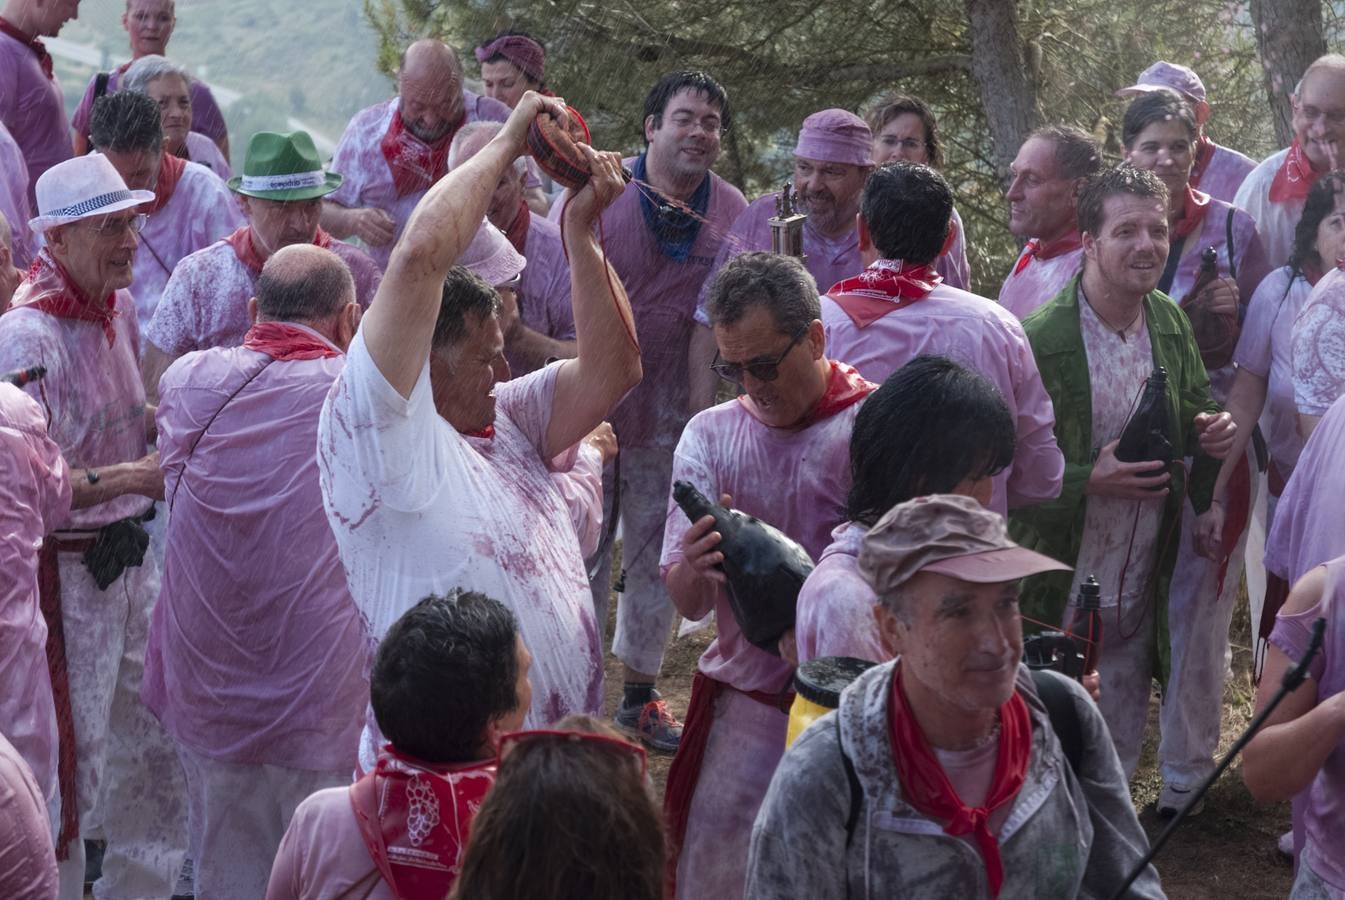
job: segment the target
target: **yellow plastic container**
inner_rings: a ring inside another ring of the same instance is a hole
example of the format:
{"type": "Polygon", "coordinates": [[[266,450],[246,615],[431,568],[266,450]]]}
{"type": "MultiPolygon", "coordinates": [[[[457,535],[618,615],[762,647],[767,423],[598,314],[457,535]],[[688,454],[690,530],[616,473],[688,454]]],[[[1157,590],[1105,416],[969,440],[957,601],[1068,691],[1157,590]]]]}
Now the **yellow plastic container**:
{"type": "Polygon", "coordinates": [[[786,749],[790,746],[808,725],[828,712],[837,708],[841,691],[876,662],[849,657],[821,657],[804,663],[796,672],[795,681],[796,697],[790,709],[786,740],[786,749]]]}

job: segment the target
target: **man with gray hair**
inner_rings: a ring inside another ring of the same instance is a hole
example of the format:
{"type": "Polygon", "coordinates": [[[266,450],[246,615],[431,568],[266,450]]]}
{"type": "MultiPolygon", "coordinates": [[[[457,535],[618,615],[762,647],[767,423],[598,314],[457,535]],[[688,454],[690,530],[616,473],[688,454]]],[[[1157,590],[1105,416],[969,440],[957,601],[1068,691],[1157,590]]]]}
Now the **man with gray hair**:
{"type": "MultiPolygon", "coordinates": [[[[753,829],[746,898],[765,900],[801,897],[1073,897],[1110,895],[1148,850],[1105,722],[1081,686],[1050,671],[1038,683],[1022,663],[1022,625],[1018,605],[1018,581],[1027,575],[1069,568],[1009,540],[1003,519],[968,496],[934,495],[908,501],[889,510],[863,538],[857,567],[876,595],[875,621],[891,661],[864,672],[842,695],[839,709],[809,726],[783,756],[753,829]],[[1072,719],[1079,739],[1077,759],[1068,758],[1055,731],[1055,720],[1072,719]]],[[[1125,897],[1164,897],[1154,866],[1145,866],[1125,897]]]]}
{"type": "Polygon", "coordinates": [[[203,896],[262,897],[272,862],[295,807],[313,791],[350,782],[367,695],[367,643],[321,503],[317,461],[317,430],[323,401],[344,364],[344,354],[360,319],[353,280],[343,260],[327,250],[302,243],[283,248],[267,259],[248,307],[253,323],[240,346],[191,352],[171,365],[160,381],[159,450],[169,511],[162,591],[150,627],[142,695],[175,742],[186,775],[196,890],[203,896]]]}
{"type": "Polygon", "coordinates": [[[463,67],[455,51],[440,40],[427,38],[413,42],[405,51],[398,72],[398,96],[358,112],[346,126],[331,164],[346,177],[344,184],[323,203],[322,226],[337,238],[358,237],[381,268],[388,265],[392,249],[421,198],[448,170],[447,157],[454,133],[465,124],[480,120],[506,121],[511,110],[501,102],[472,93],[463,86],[463,67]]]}
{"type": "MultiPolygon", "coordinates": [[[[527,171],[524,158],[519,158],[501,177],[487,209],[487,219],[502,232],[527,262],[516,289],[517,315],[505,314],[501,320],[510,323],[505,333],[506,354],[513,376],[530,373],[554,358],[573,358],[576,354],[574,318],[571,303],[569,268],[562,245],[559,225],[532,211],[526,201],[527,171]]],[[[453,138],[449,149],[448,168],[452,170],[481,150],[503,127],[500,122],[476,121],[464,125],[453,138]]]]}

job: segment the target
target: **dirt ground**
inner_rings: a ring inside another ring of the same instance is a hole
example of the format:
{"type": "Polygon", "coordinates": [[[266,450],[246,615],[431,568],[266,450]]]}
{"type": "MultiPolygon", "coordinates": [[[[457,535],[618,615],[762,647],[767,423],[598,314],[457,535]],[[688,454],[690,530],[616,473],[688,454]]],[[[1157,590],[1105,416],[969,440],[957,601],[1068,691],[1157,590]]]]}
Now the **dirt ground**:
{"type": "MultiPolygon", "coordinates": [[[[1289,804],[1255,805],[1241,781],[1240,764],[1236,761],[1210,791],[1203,812],[1183,823],[1155,860],[1168,896],[1177,900],[1257,900],[1288,897],[1292,881],[1292,867],[1274,849],[1279,835],[1289,828],[1289,804]]],[[[1233,673],[1225,692],[1221,754],[1232,744],[1251,717],[1254,695],[1250,682],[1251,646],[1245,598],[1235,617],[1233,632],[1233,673]]],[[[710,629],[674,641],[669,648],[659,689],[679,719],[685,713],[697,660],[714,635],[710,629]]],[[[1156,694],[1151,704],[1149,736],[1131,790],[1140,820],[1153,841],[1168,824],[1153,809],[1162,783],[1155,764],[1158,698],[1156,694]]],[[[622,676],[620,663],[608,654],[606,707],[610,715],[619,700],[622,676]]],[[[650,771],[660,796],[671,758],[650,754],[650,771]]]]}

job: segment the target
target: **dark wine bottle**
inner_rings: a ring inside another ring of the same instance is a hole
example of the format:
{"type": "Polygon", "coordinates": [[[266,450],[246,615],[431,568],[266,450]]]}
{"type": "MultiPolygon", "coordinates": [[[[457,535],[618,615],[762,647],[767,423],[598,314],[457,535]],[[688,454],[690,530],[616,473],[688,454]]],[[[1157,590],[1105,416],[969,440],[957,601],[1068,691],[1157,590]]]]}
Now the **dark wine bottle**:
{"type": "Polygon", "coordinates": [[[1100,586],[1094,575],[1089,575],[1080,586],[1074,607],[1072,620],[1069,631],[1076,641],[1085,643],[1083,673],[1088,674],[1097,670],[1097,664],[1102,638],[1102,624],[1100,586]]]}
{"type": "Polygon", "coordinates": [[[1201,264],[1194,283],[1180,303],[1183,307],[1191,302],[1212,282],[1218,278],[1218,267],[1217,263],[1218,255],[1216,248],[1208,245],[1201,253],[1201,264]]]}
{"type": "Polygon", "coordinates": [[[778,656],[778,640],[795,622],[797,598],[804,581],[814,568],[814,561],[803,547],[774,527],[747,514],[713,503],[687,481],[676,481],[672,496],[693,523],[710,514],[722,539],[717,547],[724,557],[722,568],[726,576],[731,609],[742,633],[751,644],[778,656]]]}
{"type": "MultiPolygon", "coordinates": [[[[1147,380],[1139,404],[1123,429],[1114,454],[1121,462],[1136,462],[1154,461],[1160,464],[1142,475],[1159,475],[1172,462],[1174,454],[1166,394],[1167,374],[1164,367],[1158,366],[1147,380]]],[[[1162,490],[1161,486],[1153,490],[1162,490]]]]}

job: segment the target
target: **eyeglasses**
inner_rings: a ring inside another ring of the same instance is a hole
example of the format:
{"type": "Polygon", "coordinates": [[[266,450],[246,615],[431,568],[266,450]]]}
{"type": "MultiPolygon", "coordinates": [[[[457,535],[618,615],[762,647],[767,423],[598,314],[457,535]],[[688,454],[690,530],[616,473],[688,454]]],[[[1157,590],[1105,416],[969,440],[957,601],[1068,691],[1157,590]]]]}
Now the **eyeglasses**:
{"type": "Polygon", "coordinates": [[[92,226],[91,230],[100,237],[104,237],[120,235],[123,230],[127,229],[136,234],[140,233],[147,221],[148,216],[144,214],[137,214],[123,219],[105,219],[101,222],[92,226]]]}
{"type": "Polygon", "coordinates": [[[747,363],[733,363],[721,361],[717,351],[715,359],[709,366],[720,378],[737,385],[742,386],[744,371],[758,381],[767,382],[775,381],[779,375],[779,366],[792,350],[809,333],[805,330],[794,338],[781,354],[776,359],[747,363]]]}
{"type": "Polygon", "coordinates": [[[497,754],[497,766],[502,762],[510,745],[540,740],[550,740],[560,743],[588,743],[602,746],[614,752],[629,756],[632,761],[638,761],[639,771],[642,780],[647,777],[647,753],[643,747],[622,739],[594,733],[568,730],[535,729],[508,733],[499,740],[497,754]]]}

